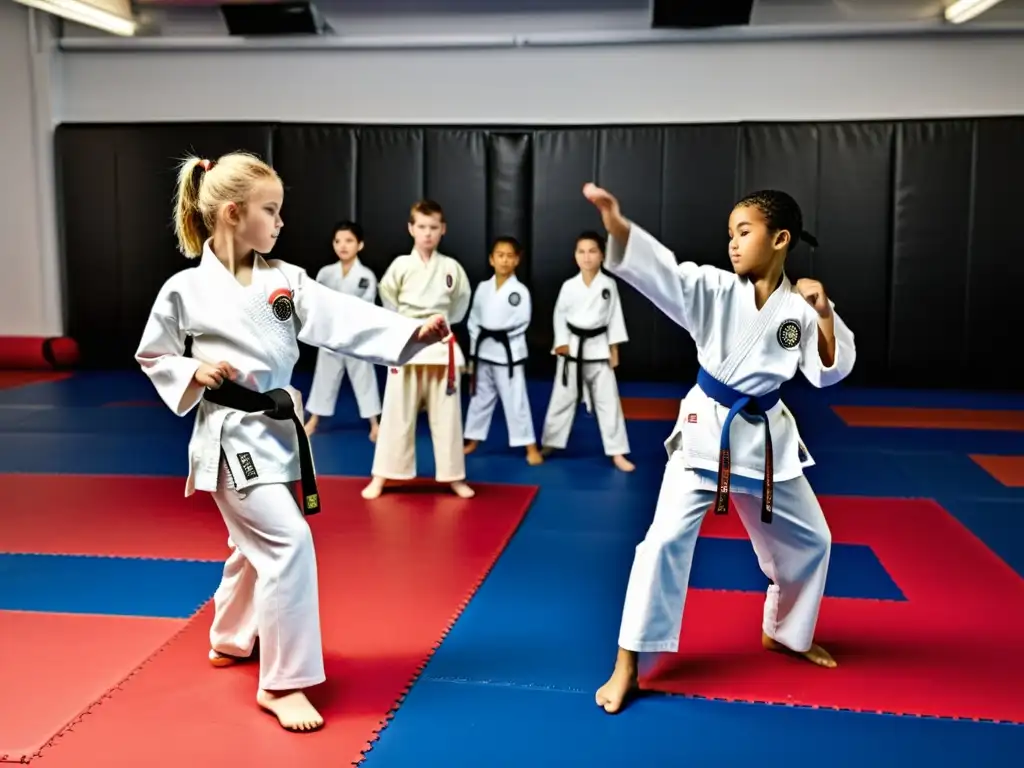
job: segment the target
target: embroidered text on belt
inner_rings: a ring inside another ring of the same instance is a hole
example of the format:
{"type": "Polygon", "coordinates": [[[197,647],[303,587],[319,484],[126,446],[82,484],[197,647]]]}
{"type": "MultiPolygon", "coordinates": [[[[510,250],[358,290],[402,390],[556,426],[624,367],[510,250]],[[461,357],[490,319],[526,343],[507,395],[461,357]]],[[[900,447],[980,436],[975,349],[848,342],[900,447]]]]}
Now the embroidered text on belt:
{"type": "Polygon", "coordinates": [[[568,386],[568,364],[570,360],[576,362],[576,385],[577,389],[576,406],[578,407],[583,398],[584,384],[583,365],[585,361],[584,348],[587,340],[601,336],[607,331],[607,325],[592,329],[581,329],[567,323],[570,333],[579,339],[579,344],[575,358],[567,354],[564,361],[562,372],[562,386],[568,386]]]}
{"type": "Polygon", "coordinates": [[[479,347],[485,339],[492,339],[500,343],[505,351],[508,367],[508,375],[511,380],[514,375],[514,364],[509,334],[507,330],[496,330],[480,328],[477,340],[472,352],[472,371],[470,381],[470,395],[475,394],[479,357],[479,347]]]}
{"type": "Polygon", "coordinates": [[[722,383],[700,368],[698,372],[697,384],[706,395],[719,404],[730,409],[723,424],[721,439],[715,514],[726,514],[728,510],[731,472],[730,441],[730,431],[733,420],[740,412],[763,420],[765,427],[765,457],[761,520],[766,523],[771,523],[773,506],[773,455],[772,442],[767,411],[780,401],[779,390],[757,397],[743,394],[722,383]]]}
{"type": "Polygon", "coordinates": [[[301,507],[305,515],[312,515],[320,512],[320,503],[309,441],[299,416],[295,413],[294,402],[286,389],[276,389],[263,393],[248,389],[226,379],[218,389],[207,389],[204,394],[204,399],[212,403],[248,413],[260,413],[274,420],[291,420],[295,426],[298,439],[303,503],[301,507]]]}

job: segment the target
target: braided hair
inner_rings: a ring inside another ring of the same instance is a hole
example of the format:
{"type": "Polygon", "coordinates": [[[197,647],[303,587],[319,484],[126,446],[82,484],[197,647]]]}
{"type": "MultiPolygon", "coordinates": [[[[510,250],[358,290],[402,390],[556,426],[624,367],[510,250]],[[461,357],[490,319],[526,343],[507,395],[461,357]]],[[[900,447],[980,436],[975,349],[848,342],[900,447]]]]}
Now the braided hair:
{"type": "Polygon", "coordinates": [[[803,221],[801,209],[795,199],[787,193],[779,190],[768,189],[754,192],[746,196],[736,203],[736,207],[753,207],[760,211],[764,217],[769,230],[774,231],[788,230],[790,234],[790,251],[802,240],[812,247],[817,247],[818,243],[815,237],[803,229],[803,221]]]}

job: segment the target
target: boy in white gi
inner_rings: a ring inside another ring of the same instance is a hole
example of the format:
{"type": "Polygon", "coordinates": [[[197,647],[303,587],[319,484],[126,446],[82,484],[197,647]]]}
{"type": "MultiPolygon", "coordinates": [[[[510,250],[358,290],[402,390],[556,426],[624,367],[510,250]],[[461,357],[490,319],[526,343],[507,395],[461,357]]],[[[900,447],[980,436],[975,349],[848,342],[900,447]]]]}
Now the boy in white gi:
{"type": "Polygon", "coordinates": [[[465,437],[467,441],[464,451],[467,455],[476,449],[480,441],[486,440],[496,402],[500,399],[506,420],[510,447],[525,447],[528,464],[535,465],[542,463],[543,459],[536,445],[524,367],[528,355],[526,337],[532,314],[530,291],[515,275],[522,253],[521,245],[514,237],[504,237],[496,239],[488,261],[496,273],[477,287],[467,322],[471,348],[471,397],[466,416],[465,437]]]}
{"type": "Polygon", "coordinates": [[[821,509],[802,469],[813,464],[791,415],[779,399],[778,388],[801,371],[814,387],[837,384],[851,372],[856,356],[853,332],[839,318],[819,281],[803,279],[792,285],[784,273],[785,256],[799,240],[816,243],[804,230],[800,207],[787,193],[771,190],[755,193],[737,203],[729,218],[729,253],[735,273],[691,262],[677,263],[675,255],[639,226],[625,219],[614,196],[590,183],[583,193],[599,210],[609,234],[608,269],[630,284],[693,336],[700,366],[697,383],[682,401],[676,426],[665,445],[669,456],[653,521],[636,552],[624,603],[615,671],[596,694],[596,703],[610,713],[618,712],[638,684],[637,657],[639,652],[676,652],[693,553],[704,515],[711,505],[718,514],[727,514],[731,484],[735,486],[734,502],[765,575],[770,579],[763,615],[762,644],[765,649],[791,652],[823,667],[835,667],[835,661],[813,638],[829,565],[831,534],[821,509]]]}
{"type": "MultiPolygon", "coordinates": [[[[363,360],[336,354],[322,347],[318,352],[312,385],[306,407],[311,415],[305,425],[307,435],[314,434],[321,416],[333,416],[339,391],[346,371],[350,377],[360,417],[370,421],[369,439],[375,443],[378,432],[378,417],[381,412],[381,405],[374,365],[363,360]]],[[[373,272],[357,258],[364,246],[363,230],[357,222],[345,221],[334,226],[333,247],[339,262],[325,266],[319,270],[315,281],[329,288],[374,304],[377,292],[377,279],[373,272]]]]}
{"type": "MultiPolygon", "coordinates": [[[[373,479],[362,491],[363,498],[372,499],[380,495],[387,480],[413,479],[416,474],[415,435],[418,412],[426,409],[433,443],[436,481],[449,484],[459,497],[470,498],[475,494],[465,481],[460,384],[460,373],[466,362],[455,337],[451,335],[447,348],[433,346],[401,366],[390,369],[386,380],[382,415],[372,470],[373,479]]],[[[408,317],[419,318],[441,313],[451,326],[461,321],[469,308],[471,290],[466,272],[456,260],[436,251],[446,228],[443,211],[439,203],[422,199],[411,207],[408,228],[415,244],[411,253],[396,257],[381,280],[378,291],[383,304],[408,317]]]]}
{"type": "Polygon", "coordinates": [[[619,362],[618,347],[628,339],[616,282],[600,270],[604,255],[604,238],[595,232],[584,232],[576,239],[575,258],[581,272],[563,284],[556,300],[553,316],[554,344],[552,353],[558,355],[554,385],[545,420],[542,442],[544,455],[566,447],[580,402],[595,412],[605,454],[611,457],[616,468],[631,473],[636,467],[624,456],[630,451],[625,422],[614,371],[619,362]]]}
{"type": "Polygon", "coordinates": [[[176,198],[176,230],[181,251],[189,258],[202,257],[198,267],[179,271],[164,283],[153,305],[135,358],[167,406],[179,416],[197,410],[189,451],[190,470],[185,492],[210,491],[228,529],[231,551],[214,597],[215,614],[210,632],[210,663],[223,667],[251,654],[258,636],[260,643],[258,706],[274,714],[285,730],[308,731],[322,727],[323,720],[303,692],[325,680],[319,616],[316,560],[310,528],[303,515],[320,511],[308,439],[303,431],[298,393],[289,384],[302,342],[384,365],[400,365],[450,334],[442,316],[435,316],[424,324],[323,287],[294,265],[262,257],[273,249],[282,225],[283,184],[274,170],[254,156],[234,152],[215,162],[193,158],[182,164],[176,198]],[[301,479],[303,507],[297,505],[292,486],[301,479]],[[191,357],[184,356],[186,338],[193,337],[191,357]]]}

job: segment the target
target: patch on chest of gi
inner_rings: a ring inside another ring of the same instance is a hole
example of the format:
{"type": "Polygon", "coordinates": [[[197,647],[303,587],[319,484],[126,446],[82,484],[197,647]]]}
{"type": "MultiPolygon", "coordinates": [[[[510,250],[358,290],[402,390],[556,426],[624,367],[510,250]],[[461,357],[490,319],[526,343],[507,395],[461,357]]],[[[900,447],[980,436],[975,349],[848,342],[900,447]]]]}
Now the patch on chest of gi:
{"type": "Polygon", "coordinates": [[[779,344],[786,349],[792,349],[796,347],[800,344],[802,332],[800,324],[796,321],[792,319],[787,319],[780,324],[777,333],[777,339],[779,344]]]}
{"type": "Polygon", "coordinates": [[[454,282],[453,277],[450,273],[445,276],[446,287],[449,289],[452,289],[454,282]]]}
{"type": "Polygon", "coordinates": [[[514,307],[519,305],[521,301],[521,295],[517,292],[513,292],[509,295],[508,300],[509,304],[514,307]]]}
{"type": "Polygon", "coordinates": [[[292,317],[294,309],[291,290],[285,289],[278,289],[271,294],[268,300],[276,319],[282,322],[288,322],[292,317]]]}
{"type": "Polygon", "coordinates": [[[611,299],[610,298],[610,291],[608,288],[604,288],[601,293],[602,299],[607,300],[611,299]]]}
{"type": "Polygon", "coordinates": [[[359,280],[358,285],[358,289],[366,289],[369,285],[369,278],[364,277],[359,280]]]}
{"type": "Polygon", "coordinates": [[[244,475],[247,480],[253,480],[257,478],[258,474],[250,453],[246,452],[236,454],[244,475]]]}

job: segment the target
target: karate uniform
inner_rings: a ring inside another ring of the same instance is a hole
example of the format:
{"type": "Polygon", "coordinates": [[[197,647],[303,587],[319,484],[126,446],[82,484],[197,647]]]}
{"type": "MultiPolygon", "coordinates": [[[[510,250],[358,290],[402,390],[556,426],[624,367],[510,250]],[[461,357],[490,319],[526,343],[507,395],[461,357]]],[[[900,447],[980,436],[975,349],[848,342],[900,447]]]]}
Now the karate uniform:
{"type": "Polygon", "coordinates": [[[605,454],[611,456],[628,454],[630,448],[614,370],[610,363],[610,346],[626,343],[628,339],[616,282],[604,272],[598,272],[588,287],[581,273],[563,283],[557,298],[553,318],[554,340],[552,352],[561,346],[569,346],[568,356],[559,355],[552,394],[545,419],[542,443],[545,448],[565,449],[568,441],[576,413],[581,402],[596,415],[605,454]]]}
{"type": "Polygon", "coordinates": [[[226,655],[249,656],[257,636],[260,640],[260,687],[271,691],[313,686],[325,680],[319,620],[316,560],[310,530],[290,487],[300,476],[296,424],[211,403],[193,377],[202,361],[213,365],[225,360],[239,372],[235,383],[260,393],[281,388],[291,394],[296,415],[302,413],[299,394],[288,385],[299,354],[299,341],[383,365],[402,364],[428,347],[415,339],[420,323],[327,288],[310,279],[302,269],[278,260],[255,259],[250,286],[242,286],[212,253],[208,241],[198,266],[177,273],[164,283],[153,305],[135,358],[167,406],[180,417],[197,409],[189,450],[189,471],[185,492],[187,497],[197,490],[211,492],[226,524],[231,549],[215,599],[216,613],[210,635],[212,649],[226,655]],[[186,337],[193,337],[192,357],[183,357],[186,337]]]}
{"type": "Polygon", "coordinates": [[[818,353],[818,315],[785,277],[760,311],[756,308],[753,282],[716,268],[687,262],[677,265],[675,255],[635,223],[625,246],[610,238],[606,258],[607,269],[633,286],[694,338],[701,370],[698,382],[682,400],[676,424],[665,445],[669,456],[653,521],[636,551],[626,595],[619,640],[620,647],[639,652],[676,652],[693,553],[703,517],[712,504],[729,501],[721,489],[731,483],[733,499],[769,585],[763,615],[763,632],[792,651],[805,652],[811,647],[830,557],[831,534],[819,504],[802,470],[814,462],[800,438],[793,416],[778,399],[778,388],[801,370],[814,387],[830,386],[848,376],[856,358],[854,335],[837,314],[834,320],[836,352],[832,367],[824,367],[818,353]],[[765,420],[735,413],[749,396],[749,407],[767,414],[770,439],[766,439],[765,420]],[[723,430],[730,423],[723,456],[723,430]]]}
{"type": "MultiPolygon", "coordinates": [[[[436,481],[449,483],[465,479],[465,459],[463,454],[461,401],[459,393],[459,372],[466,366],[462,350],[453,338],[452,349],[454,368],[453,393],[448,394],[449,350],[445,345],[434,345],[399,366],[391,366],[386,380],[382,411],[372,470],[373,476],[396,480],[412,479],[416,474],[415,435],[418,412],[427,410],[434,451],[436,481]]],[[[444,315],[450,327],[459,323],[466,315],[472,297],[467,275],[461,265],[454,259],[437,252],[425,263],[416,251],[396,258],[381,279],[378,290],[382,303],[405,316],[423,321],[435,314],[444,315]]]]}
{"type": "MultiPolygon", "coordinates": [[[[373,364],[359,359],[334,353],[322,347],[318,353],[311,390],[306,405],[308,411],[319,416],[333,416],[339,391],[345,374],[349,374],[361,419],[369,419],[381,414],[381,403],[373,364]]],[[[317,282],[331,289],[360,299],[373,305],[377,294],[377,279],[373,272],[356,258],[351,266],[347,275],[343,274],[340,262],[322,267],[317,274],[317,282]]]]}
{"type": "Polygon", "coordinates": [[[486,440],[496,402],[500,399],[506,420],[510,447],[525,447],[536,442],[527,390],[524,365],[528,356],[526,333],[531,319],[532,309],[530,292],[513,274],[498,288],[495,276],[480,284],[474,296],[467,324],[469,331],[474,370],[473,375],[474,389],[466,414],[465,439],[477,441],[486,440]]]}

